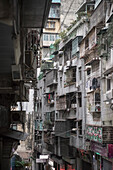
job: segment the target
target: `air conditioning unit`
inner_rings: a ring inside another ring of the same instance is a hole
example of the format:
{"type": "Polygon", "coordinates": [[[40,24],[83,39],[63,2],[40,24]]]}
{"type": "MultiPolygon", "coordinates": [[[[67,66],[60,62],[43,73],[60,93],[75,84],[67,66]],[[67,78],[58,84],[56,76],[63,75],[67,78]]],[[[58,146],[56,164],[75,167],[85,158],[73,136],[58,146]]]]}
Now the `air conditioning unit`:
{"type": "Polygon", "coordinates": [[[109,75],[105,77],[108,79],[112,79],[113,75],[112,74],[107,74],[109,75]]]}
{"type": "Polygon", "coordinates": [[[63,67],[61,66],[59,66],[59,70],[57,71],[63,71],[63,67]]]}
{"type": "Polygon", "coordinates": [[[22,124],[26,122],[25,115],[26,117],[26,112],[24,111],[11,111],[11,124],[22,124]]]}
{"type": "Polygon", "coordinates": [[[54,78],[53,83],[56,83],[56,80],[54,78]]]}
{"type": "Polygon", "coordinates": [[[50,87],[47,87],[46,89],[46,93],[49,93],[50,91],[50,87]]]}
{"type": "Polygon", "coordinates": [[[86,70],[93,68],[89,65],[90,66],[86,66],[86,70]]]}
{"type": "Polygon", "coordinates": [[[71,104],[71,108],[77,108],[77,104],[71,104]]]}
{"type": "Polygon", "coordinates": [[[57,69],[58,67],[58,65],[55,61],[54,63],[54,69],[57,69]]]}
{"type": "Polygon", "coordinates": [[[66,61],[67,67],[70,67],[71,65],[71,61],[66,61]]]}
{"type": "Polygon", "coordinates": [[[68,113],[70,110],[68,107],[67,109],[68,113]]]}
{"type": "Polygon", "coordinates": [[[109,91],[106,93],[106,100],[109,99],[113,98],[113,89],[109,91]]]}
{"type": "Polygon", "coordinates": [[[72,61],[71,67],[72,65],[73,67],[77,65],[77,59],[75,59],[73,60],[72,61]]]}
{"type": "Polygon", "coordinates": [[[55,103],[54,102],[54,100],[51,100],[51,104],[55,103]]]}
{"type": "Polygon", "coordinates": [[[21,67],[20,65],[12,65],[12,77],[13,81],[18,81],[22,80],[21,67]]]}
{"type": "Polygon", "coordinates": [[[77,51],[75,52],[79,52],[79,47],[77,47],[77,51]]]}
{"type": "Polygon", "coordinates": [[[53,125],[52,130],[55,131],[55,126],[54,127],[53,125]]]}
{"type": "Polygon", "coordinates": [[[64,65],[64,73],[66,73],[67,69],[66,65],[65,67],[64,65]]]}
{"type": "Polygon", "coordinates": [[[25,66],[26,64],[29,68],[30,67],[32,66],[33,58],[33,52],[29,50],[30,51],[25,51],[25,66]]]}
{"type": "Polygon", "coordinates": [[[59,51],[59,55],[62,55],[63,53],[63,51],[59,51]]]}

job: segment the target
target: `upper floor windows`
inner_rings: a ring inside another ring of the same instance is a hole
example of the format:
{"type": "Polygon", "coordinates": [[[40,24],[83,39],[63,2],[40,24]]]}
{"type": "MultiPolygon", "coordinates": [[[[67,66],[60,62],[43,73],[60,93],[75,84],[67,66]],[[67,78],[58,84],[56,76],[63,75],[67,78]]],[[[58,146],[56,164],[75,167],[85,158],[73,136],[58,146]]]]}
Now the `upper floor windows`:
{"type": "Polygon", "coordinates": [[[111,79],[107,79],[107,91],[111,90],[111,79]]]}
{"type": "Polygon", "coordinates": [[[59,35],[57,34],[49,34],[45,33],[47,34],[43,34],[43,41],[56,41],[54,40],[59,39],[59,35]]]}
{"type": "Polygon", "coordinates": [[[46,27],[48,29],[55,29],[55,22],[53,21],[48,21],[46,27]]]}
{"type": "Polygon", "coordinates": [[[52,4],[50,10],[49,14],[49,18],[59,18],[60,16],[60,8],[59,4],[52,4]]]}

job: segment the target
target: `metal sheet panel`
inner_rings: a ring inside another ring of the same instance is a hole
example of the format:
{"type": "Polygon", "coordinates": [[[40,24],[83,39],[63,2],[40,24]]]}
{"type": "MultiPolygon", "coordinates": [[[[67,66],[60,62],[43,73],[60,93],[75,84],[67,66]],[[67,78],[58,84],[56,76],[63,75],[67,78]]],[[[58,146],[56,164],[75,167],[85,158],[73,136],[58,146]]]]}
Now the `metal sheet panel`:
{"type": "Polygon", "coordinates": [[[46,20],[47,20],[48,15],[51,2],[51,0],[32,0],[34,1],[28,0],[24,0],[23,3],[23,27],[32,28],[43,28],[46,20]]]}

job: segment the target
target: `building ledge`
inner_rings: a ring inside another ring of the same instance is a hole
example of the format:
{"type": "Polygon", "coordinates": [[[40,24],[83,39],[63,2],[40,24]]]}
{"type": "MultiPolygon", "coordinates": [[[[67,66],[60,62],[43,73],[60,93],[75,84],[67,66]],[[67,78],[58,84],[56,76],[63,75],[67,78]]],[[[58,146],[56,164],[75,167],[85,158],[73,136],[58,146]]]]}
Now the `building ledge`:
{"type": "Polygon", "coordinates": [[[27,136],[28,138],[28,134],[26,133],[15,130],[11,129],[3,128],[5,129],[0,130],[0,135],[7,137],[14,138],[12,139],[19,140],[24,140],[22,141],[26,140],[27,136]]]}
{"type": "Polygon", "coordinates": [[[106,75],[112,72],[113,72],[113,67],[110,67],[110,68],[106,70],[103,74],[106,75]]]}

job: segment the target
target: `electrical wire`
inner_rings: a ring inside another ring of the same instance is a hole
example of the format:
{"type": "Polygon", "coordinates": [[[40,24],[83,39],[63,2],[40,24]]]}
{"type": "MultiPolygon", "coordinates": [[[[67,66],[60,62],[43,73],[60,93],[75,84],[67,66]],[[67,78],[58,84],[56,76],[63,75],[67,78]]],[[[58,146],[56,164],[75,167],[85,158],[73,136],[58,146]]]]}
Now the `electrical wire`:
{"type": "Polygon", "coordinates": [[[73,2],[71,2],[67,12],[66,11],[66,15],[65,15],[63,20],[59,28],[57,33],[60,31],[61,27],[64,23],[67,16],[74,2],[74,0],[71,1],[73,2]]]}

